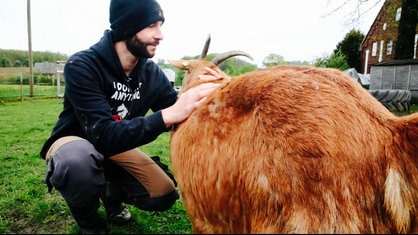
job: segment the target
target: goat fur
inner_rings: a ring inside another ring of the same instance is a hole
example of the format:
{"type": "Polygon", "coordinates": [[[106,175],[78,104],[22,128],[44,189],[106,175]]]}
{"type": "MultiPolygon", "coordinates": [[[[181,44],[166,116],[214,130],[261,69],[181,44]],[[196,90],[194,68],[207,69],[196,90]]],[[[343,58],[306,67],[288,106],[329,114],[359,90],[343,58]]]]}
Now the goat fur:
{"type": "MultiPolygon", "coordinates": [[[[177,181],[182,200],[193,227],[194,233],[418,233],[418,113],[405,116],[394,115],[355,81],[347,75],[335,69],[300,66],[277,66],[249,72],[229,79],[224,73],[223,86],[215,90],[191,116],[172,131],[170,142],[170,159],[174,175],[177,181]]],[[[188,85],[182,89],[187,89],[198,84],[197,74],[202,74],[206,65],[220,71],[217,67],[201,60],[169,61],[179,68],[188,70],[185,76],[188,85]]]]}

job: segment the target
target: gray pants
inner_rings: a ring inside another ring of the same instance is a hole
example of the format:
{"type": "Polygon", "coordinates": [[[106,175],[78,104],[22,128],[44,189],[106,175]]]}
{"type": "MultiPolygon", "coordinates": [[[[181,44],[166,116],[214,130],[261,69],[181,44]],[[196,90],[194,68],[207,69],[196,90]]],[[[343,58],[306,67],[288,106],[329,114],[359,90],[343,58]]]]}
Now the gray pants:
{"type": "Polygon", "coordinates": [[[100,197],[106,200],[111,197],[112,201],[120,202],[124,202],[135,206],[142,210],[153,211],[161,211],[169,209],[179,197],[170,173],[162,169],[161,164],[158,164],[152,159],[138,149],[133,149],[117,155],[105,159],[94,147],[91,143],[84,139],[74,136],[68,136],[58,139],[51,147],[46,156],[49,172],[47,172],[47,182],[60,192],[67,203],[70,207],[83,207],[91,205],[98,205],[100,197]]]}

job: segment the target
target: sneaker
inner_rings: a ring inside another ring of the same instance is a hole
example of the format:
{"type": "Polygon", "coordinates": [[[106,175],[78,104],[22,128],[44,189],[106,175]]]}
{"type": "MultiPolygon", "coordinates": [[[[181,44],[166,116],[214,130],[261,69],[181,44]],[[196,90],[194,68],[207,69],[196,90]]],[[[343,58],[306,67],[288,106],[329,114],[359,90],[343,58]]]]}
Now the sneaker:
{"type": "Polygon", "coordinates": [[[109,232],[107,228],[107,226],[103,226],[105,227],[97,228],[81,228],[80,226],[80,233],[83,234],[108,234],[109,232]]]}
{"type": "Polygon", "coordinates": [[[128,223],[131,219],[131,214],[127,208],[125,204],[121,203],[119,207],[107,210],[107,217],[109,222],[114,224],[121,225],[128,223]]]}
{"type": "Polygon", "coordinates": [[[96,206],[93,204],[89,204],[89,205],[81,207],[77,207],[69,206],[69,208],[75,221],[76,221],[80,229],[80,233],[83,234],[108,234],[107,221],[98,214],[96,206]]]}

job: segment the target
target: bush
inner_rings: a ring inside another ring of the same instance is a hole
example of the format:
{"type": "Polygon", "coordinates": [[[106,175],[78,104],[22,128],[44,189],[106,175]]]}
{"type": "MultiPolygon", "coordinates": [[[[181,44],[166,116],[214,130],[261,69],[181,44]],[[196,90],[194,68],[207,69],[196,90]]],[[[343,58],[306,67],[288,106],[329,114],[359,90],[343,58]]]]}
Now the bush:
{"type": "Polygon", "coordinates": [[[337,51],[337,52],[330,55],[331,56],[326,56],[319,58],[316,59],[314,65],[317,67],[334,68],[343,71],[350,68],[346,60],[346,56],[340,51],[337,51]]]}

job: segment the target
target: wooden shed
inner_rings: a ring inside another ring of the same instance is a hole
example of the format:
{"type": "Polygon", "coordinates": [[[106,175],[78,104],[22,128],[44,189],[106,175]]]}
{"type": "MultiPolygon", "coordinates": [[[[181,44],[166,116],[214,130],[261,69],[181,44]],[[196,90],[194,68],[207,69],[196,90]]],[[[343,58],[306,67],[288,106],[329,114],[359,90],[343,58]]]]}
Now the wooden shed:
{"type": "Polygon", "coordinates": [[[407,60],[397,60],[378,63],[372,65],[370,73],[370,84],[369,89],[374,90],[407,90],[411,92],[411,103],[418,104],[418,59],[409,59],[407,60]]]}

